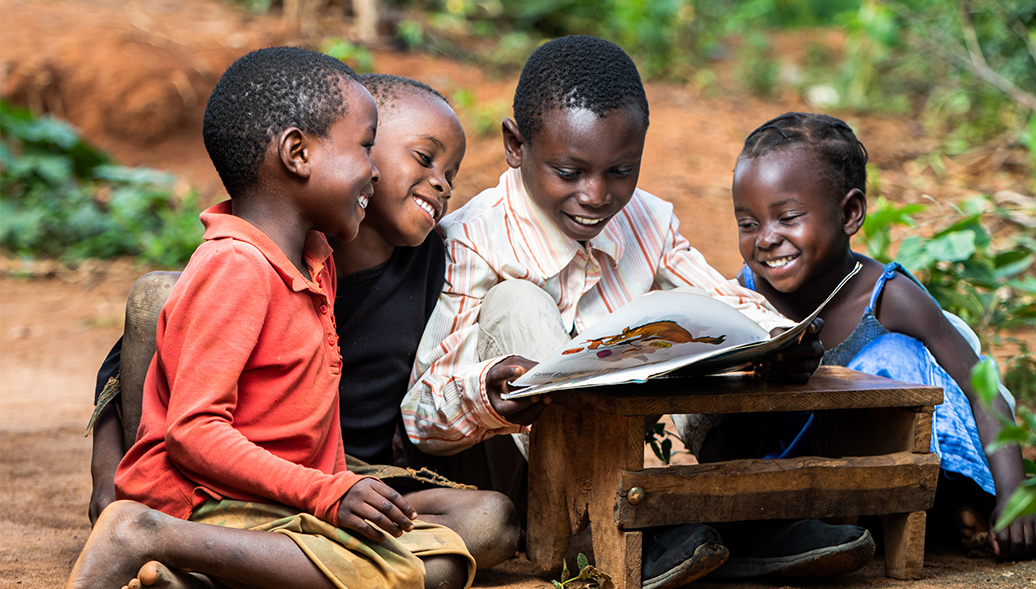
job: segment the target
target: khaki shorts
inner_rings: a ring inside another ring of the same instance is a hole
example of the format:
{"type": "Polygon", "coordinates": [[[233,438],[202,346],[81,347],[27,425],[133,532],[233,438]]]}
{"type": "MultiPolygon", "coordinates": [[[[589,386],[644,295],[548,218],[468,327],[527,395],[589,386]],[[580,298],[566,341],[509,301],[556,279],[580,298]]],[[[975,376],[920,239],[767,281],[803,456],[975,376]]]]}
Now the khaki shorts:
{"type": "Polygon", "coordinates": [[[438,555],[459,555],[468,562],[468,578],[465,588],[472,586],[476,565],[461,538],[447,527],[414,520],[414,530],[397,539],[387,535],[385,540],[376,544],[347,530],[340,529],[311,515],[286,506],[227,500],[221,501],[209,500],[192,513],[189,521],[240,529],[268,531],[287,535],[298,545],[312,562],[340,589],[395,589],[410,588],[423,589],[425,568],[420,558],[438,555]]]}

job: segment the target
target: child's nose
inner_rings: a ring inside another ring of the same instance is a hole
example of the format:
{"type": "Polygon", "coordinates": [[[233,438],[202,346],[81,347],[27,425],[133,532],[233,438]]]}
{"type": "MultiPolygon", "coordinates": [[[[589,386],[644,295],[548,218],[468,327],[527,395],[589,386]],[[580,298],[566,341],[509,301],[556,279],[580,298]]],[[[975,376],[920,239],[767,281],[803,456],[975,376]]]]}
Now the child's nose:
{"type": "Polygon", "coordinates": [[[371,161],[371,169],[372,173],[371,182],[376,183],[380,180],[380,172],[376,166],[371,161]]]}
{"type": "Polygon", "coordinates": [[[580,192],[579,199],[580,203],[592,207],[600,207],[606,205],[610,200],[607,183],[594,179],[589,179],[585,181],[580,192]]]}
{"type": "Polygon", "coordinates": [[[779,232],[770,224],[766,224],[761,228],[757,242],[758,247],[767,248],[779,243],[781,239],[779,232]]]}
{"type": "Polygon", "coordinates": [[[438,176],[433,176],[431,179],[431,183],[441,199],[448,199],[452,194],[452,188],[446,180],[438,176]]]}

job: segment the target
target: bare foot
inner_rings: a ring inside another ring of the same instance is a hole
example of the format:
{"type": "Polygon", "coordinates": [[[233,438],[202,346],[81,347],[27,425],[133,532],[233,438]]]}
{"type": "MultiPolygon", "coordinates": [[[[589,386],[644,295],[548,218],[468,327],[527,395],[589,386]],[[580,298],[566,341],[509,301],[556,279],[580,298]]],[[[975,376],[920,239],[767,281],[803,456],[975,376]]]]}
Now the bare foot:
{"type": "Polygon", "coordinates": [[[141,589],[145,587],[150,587],[154,589],[213,589],[215,585],[206,576],[188,572],[176,572],[157,561],[150,561],[143,566],[138,573],[137,577],[122,589],[141,589]]]}
{"type": "Polygon", "coordinates": [[[978,511],[968,506],[963,506],[956,514],[961,543],[967,550],[986,547],[988,542],[989,528],[989,524],[987,520],[980,515],[978,511]]]}
{"type": "Polygon", "coordinates": [[[109,505],[100,515],[70,575],[65,589],[113,589],[126,586],[128,580],[136,578],[142,566],[156,556],[149,554],[152,539],[159,535],[165,519],[171,517],[131,501],[118,501],[109,505]]]}

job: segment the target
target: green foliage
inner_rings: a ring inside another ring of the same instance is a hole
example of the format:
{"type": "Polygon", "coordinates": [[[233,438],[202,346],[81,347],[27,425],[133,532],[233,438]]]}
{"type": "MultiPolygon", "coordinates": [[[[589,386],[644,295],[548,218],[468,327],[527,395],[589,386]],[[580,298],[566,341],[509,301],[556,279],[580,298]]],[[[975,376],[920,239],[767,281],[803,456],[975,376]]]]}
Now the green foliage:
{"type": "Polygon", "coordinates": [[[830,78],[841,94],[840,105],[860,109],[902,113],[918,109],[925,126],[930,132],[947,135],[942,148],[948,153],[960,153],[972,145],[1015,132],[1022,127],[1031,110],[1011,96],[1003,87],[978,74],[978,70],[987,65],[993,76],[1030,94],[1036,93],[1036,45],[1032,32],[1036,26],[1036,4],[1028,0],[914,0],[892,1],[865,0],[856,12],[838,17],[848,32],[843,67],[830,78]]]}
{"type": "Polygon", "coordinates": [[[1020,353],[1006,362],[1006,379],[1020,398],[1036,399],[1036,364],[1025,343],[1008,334],[1019,329],[1036,331],[1036,280],[1033,269],[1036,264],[1036,240],[1027,232],[1017,228],[993,232],[986,227],[995,223],[1011,228],[1010,211],[997,205],[991,197],[983,196],[968,201],[924,226],[924,237],[914,217],[928,212],[929,206],[921,204],[897,205],[879,197],[863,226],[862,241],[868,255],[883,263],[898,261],[921,280],[943,308],[958,315],[976,331],[985,346],[1012,343],[1019,346],[1020,353]],[[897,227],[909,228],[905,236],[898,240],[894,258],[892,230],[897,227]]]}
{"type": "Polygon", "coordinates": [[[669,465],[674,454],[672,453],[673,439],[679,440],[683,444],[685,444],[684,440],[677,434],[666,430],[663,423],[659,422],[654,424],[650,430],[645,433],[645,443],[649,445],[656,457],[665,465],[669,465]]]}
{"type": "Polygon", "coordinates": [[[179,202],[172,191],[173,179],[170,175],[143,168],[129,168],[113,165],[108,158],[84,142],[72,127],[61,121],[48,117],[35,117],[27,110],[13,107],[0,100],[0,246],[22,256],[49,256],[71,259],[133,255],[147,262],[168,267],[183,265],[201,240],[202,228],[197,218],[197,201],[193,192],[179,202]]]}
{"type": "Polygon", "coordinates": [[[451,95],[450,102],[470,128],[474,129],[475,133],[480,136],[492,136],[500,132],[502,122],[509,114],[509,105],[503,100],[480,103],[476,101],[471,91],[461,87],[451,95]]]}
{"type": "Polygon", "coordinates": [[[772,48],[766,37],[757,33],[746,34],[743,42],[740,57],[736,72],[741,82],[754,96],[767,97],[772,95],[777,87],[779,71],[779,65],[772,57],[772,48]]]}
{"type": "MultiPolygon", "coordinates": [[[[1036,416],[1026,407],[1018,406],[1018,421],[995,411],[991,412],[1000,420],[1002,426],[995,440],[985,449],[988,454],[1006,446],[1018,444],[1024,447],[1036,447],[1036,416]]],[[[1012,493],[994,528],[996,532],[1001,531],[1017,518],[1036,513],[1036,471],[1036,465],[1030,460],[1024,459],[1027,477],[1012,493]]],[[[985,359],[972,369],[971,385],[986,406],[990,407],[999,393],[996,367],[992,360],[985,359]]]]}
{"type": "Polygon", "coordinates": [[[318,51],[344,62],[358,73],[369,73],[374,71],[375,65],[374,55],[367,48],[353,44],[340,37],[332,37],[321,42],[318,51]]]}
{"type": "Polygon", "coordinates": [[[611,578],[609,574],[597,570],[594,566],[590,565],[587,558],[582,552],[577,555],[577,567],[579,571],[578,575],[572,577],[567,565],[567,561],[563,561],[563,569],[560,581],[552,580],[553,587],[557,589],[598,589],[603,585],[607,583],[611,578]]]}

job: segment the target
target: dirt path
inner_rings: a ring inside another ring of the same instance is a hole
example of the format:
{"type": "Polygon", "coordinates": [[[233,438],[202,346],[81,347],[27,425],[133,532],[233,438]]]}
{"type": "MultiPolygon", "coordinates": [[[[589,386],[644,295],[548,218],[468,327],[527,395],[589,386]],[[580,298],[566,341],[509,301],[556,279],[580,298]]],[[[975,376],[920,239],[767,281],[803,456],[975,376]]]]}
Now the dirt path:
{"type": "MultiPolygon", "coordinates": [[[[236,56],[269,44],[305,43],[274,17],[245,15],[217,0],[134,2],[123,0],[0,0],[0,81],[4,97],[66,116],[93,142],[125,163],[175,171],[186,185],[198,187],[207,203],[221,198],[218,180],[201,146],[200,125],[203,103],[218,75],[236,56]]],[[[145,270],[127,263],[89,264],[73,272],[45,263],[32,264],[4,259],[0,265],[0,578],[0,587],[52,587],[62,585],[89,531],[87,517],[90,440],[81,433],[91,410],[91,394],[97,366],[121,331],[125,297],[134,279],[145,270]]],[[[721,65],[718,94],[706,96],[692,89],[656,84],[647,86],[652,114],[640,186],[673,201],[685,234],[719,270],[731,276],[741,263],[733,244],[736,230],[728,203],[730,172],[744,136],[759,123],[783,111],[808,109],[795,95],[763,101],[734,93],[721,65]]],[[[1017,185],[1012,176],[984,170],[980,159],[970,163],[967,176],[949,176],[937,189],[924,170],[912,162],[932,143],[913,123],[874,117],[849,118],[869,148],[888,195],[897,200],[915,200],[924,192],[955,200],[979,190],[989,192],[1017,185]]],[[[970,559],[958,553],[931,551],[926,562],[925,579],[914,583],[891,582],[883,578],[880,558],[856,574],[832,581],[801,586],[876,587],[1015,587],[1036,585],[1036,565],[1000,564],[987,557],[970,559]]],[[[472,66],[415,55],[377,51],[377,70],[422,79],[450,95],[463,88],[472,92],[478,104],[508,103],[516,78],[496,79],[472,66]]],[[[499,136],[476,137],[470,126],[468,155],[458,179],[457,206],[492,183],[504,168],[499,136]]],[[[521,557],[480,575],[476,587],[530,589],[550,586],[549,580],[521,557]]],[[[460,113],[467,123],[474,114],[460,113]]],[[[778,582],[758,586],[786,586],[778,582]]]]}

